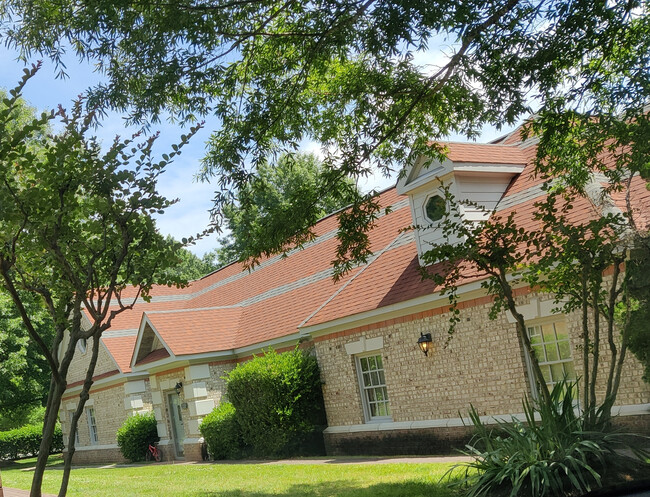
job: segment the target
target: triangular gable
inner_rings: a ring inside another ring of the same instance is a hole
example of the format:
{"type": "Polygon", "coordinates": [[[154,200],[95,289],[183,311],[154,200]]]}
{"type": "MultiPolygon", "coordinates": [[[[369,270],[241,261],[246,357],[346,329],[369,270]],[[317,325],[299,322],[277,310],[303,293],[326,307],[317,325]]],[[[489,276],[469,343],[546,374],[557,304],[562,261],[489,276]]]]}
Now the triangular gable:
{"type": "Polygon", "coordinates": [[[172,352],[158,332],[146,313],[143,313],[137,336],[136,342],[131,361],[131,369],[139,362],[156,350],[161,349],[167,350],[168,356],[173,356],[172,352]]]}
{"type": "Polygon", "coordinates": [[[432,179],[443,176],[451,172],[452,165],[451,161],[440,162],[420,155],[418,158],[405,167],[405,170],[401,173],[396,186],[397,193],[402,195],[423,184],[427,183],[432,179]]]}

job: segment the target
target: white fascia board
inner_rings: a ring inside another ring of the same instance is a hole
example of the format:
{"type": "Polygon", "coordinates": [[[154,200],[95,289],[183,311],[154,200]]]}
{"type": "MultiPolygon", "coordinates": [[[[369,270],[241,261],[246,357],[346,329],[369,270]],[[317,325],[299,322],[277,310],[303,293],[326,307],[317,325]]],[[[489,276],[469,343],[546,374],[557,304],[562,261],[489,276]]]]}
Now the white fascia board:
{"type": "MultiPolygon", "coordinates": [[[[120,372],[114,375],[94,381],[92,385],[90,391],[91,396],[94,388],[111,386],[121,384],[125,382],[127,378],[126,374],[120,372]]],[[[83,384],[81,384],[70,388],[66,388],[64,395],[75,394],[82,390],[83,384]]]]}
{"type": "Polygon", "coordinates": [[[454,175],[451,166],[451,161],[447,161],[439,168],[434,168],[430,170],[410,183],[406,184],[403,188],[397,189],[397,193],[402,195],[415,193],[415,191],[423,187],[427,187],[432,183],[436,182],[441,185],[454,175]]]}
{"type": "Polygon", "coordinates": [[[525,166],[524,164],[520,165],[506,164],[468,163],[454,163],[453,170],[455,172],[486,173],[490,173],[519,174],[524,170],[525,166]]]}
{"type": "Polygon", "coordinates": [[[153,373],[163,371],[167,369],[172,365],[176,366],[183,365],[200,364],[209,361],[215,361],[232,359],[253,354],[262,351],[271,347],[278,348],[291,345],[297,343],[303,336],[299,331],[290,335],[270,340],[239,348],[205,353],[176,356],[172,356],[153,362],[142,365],[133,370],[143,372],[147,371],[153,373]]]}
{"type": "Polygon", "coordinates": [[[141,343],[144,332],[147,324],[150,326],[156,336],[160,341],[163,346],[170,355],[170,357],[174,357],[174,355],[170,348],[162,338],[146,314],[147,313],[143,311],[140,325],[138,329],[138,333],[136,342],[130,363],[132,370],[136,370],[135,365],[136,359],[141,343]]]}
{"type": "MultiPolygon", "coordinates": [[[[433,293],[406,301],[400,302],[379,308],[352,315],[347,316],[331,321],[301,328],[301,332],[305,335],[317,336],[329,333],[334,332],[334,328],[341,328],[346,329],[388,319],[388,315],[395,313],[402,315],[422,311],[419,307],[426,309],[436,308],[449,303],[448,296],[442,296],[438,293],[433,293]]],[[[467,294],[477,291],[483,291],[480,286],[481,281],[477,281],[463,286],[458,290],[459,301],[463,300],[462,296],[469,298],[467,294]]]]}
{"type": "Polygon", "coordinates": [[[396,184],[396,190],[398,194],[402,194],[404,189],[411,180],[414,170],[418,168],[419,164],[423,161],[424,157],[421,155],[413,158],[403,167],[398,176],[396,184]]]}
{"type": "MultiPolygon", "coordinates": [[[[92,395],[94,387],[103,387],[121,384],[130,380],[146,379],[149,377],[148,373],[121,373],[97,380],[94,380],[90,392],[92,395]]],[[[71,388],[66,388],[66,394],[80,392],[83,386],[82,383],[81,385],[77,385],[71,388]]]]}
{"type": "Polygon", "coordinates": [[[288,346],[293,342],[297,342],[301,337],[300,331],[297,331],[292,334],[266,341],[235,349],[234,348],[234,353],[238,355],[248,355],[255,352],[259,352],[270,347],[288,346]]]}

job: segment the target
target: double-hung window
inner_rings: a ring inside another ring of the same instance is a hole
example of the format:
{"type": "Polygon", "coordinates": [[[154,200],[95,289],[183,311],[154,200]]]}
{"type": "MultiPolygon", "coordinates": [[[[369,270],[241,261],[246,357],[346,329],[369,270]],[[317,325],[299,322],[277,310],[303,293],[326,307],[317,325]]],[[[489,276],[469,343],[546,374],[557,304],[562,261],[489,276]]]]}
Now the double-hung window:
{"type": "Polygon", "coordinates": [[[528,327],[528,333],[532,347],[549,390],[553,388],[555,384],[564,379],[571,380],[575,380],[576,378],[573,360],[571,353],[571,347],[565,323],[561,321],[538,325],[528,327]]]}
{"type": "Polygon", "coordinates": [[[376,354],[356,357],[358,375],[364,413],[366,422],[391,421],[391,414],[385,378],[382,355],[376,354]]]}
{"type": "Polygon", "coordinates": [[[89,425],[90,443],[93,444],[98,444],[98,438],[96,421],[94,409],[93,407],[89,407],[86,411],[87,413],[88,427],[89,425]]]}

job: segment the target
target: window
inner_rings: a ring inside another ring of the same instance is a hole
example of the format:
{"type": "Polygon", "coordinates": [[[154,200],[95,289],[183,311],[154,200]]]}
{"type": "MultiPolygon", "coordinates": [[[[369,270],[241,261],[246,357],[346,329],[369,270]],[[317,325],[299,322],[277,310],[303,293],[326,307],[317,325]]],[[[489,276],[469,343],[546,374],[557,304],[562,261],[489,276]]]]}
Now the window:
{"type": "Polygon", "coordinates": [[[556,383],[566,378],[573,381],[576,378],[569,339],[564,322],[555,322],[551,323],[528,327],[528,332],[532,346],[549,389],[552,389],[556,383]]]}
{"type": "Polygon", "coordinates": [[[439,195],[435,195],[427,199],[425,206],[425,214],[429,221],[436,222],[440,220],[445,216],[446,212],[446,203],[444,199],[439,195]]]}
{"type": "MultiPolygon", "coordinates": [[[[75,445],[79,445],[80,443],[79,436],[78,425],[77,428],[75,430],[75,445]]],[[[70,430],[72,427],[72,420],[74,415],[74,411],[69,411],[69,416],[70,426],[70,430]]]]}
{"type": "Polygon", "coordinates": [[[91,407],[86,410],[87,414],[88,422],[90,437],[90,444],[98,444],[97,428],[94,410],[95,408],[91,407]]]}
{"type": "Polygon", "coordinates": [[[391,415],[385,379],[383,364],[381,355],[370,355],[363,357],[357,357],[357,367],[362,400],[366,421],[375,421],[390,420],[391,415]]]}
{"type": "Polygon", "coordinates": [[[77,345],[79,349],[82,354],[85,354],[87,350],[87,341],[85,338],[81,338],[77,343],[77,345]]]}

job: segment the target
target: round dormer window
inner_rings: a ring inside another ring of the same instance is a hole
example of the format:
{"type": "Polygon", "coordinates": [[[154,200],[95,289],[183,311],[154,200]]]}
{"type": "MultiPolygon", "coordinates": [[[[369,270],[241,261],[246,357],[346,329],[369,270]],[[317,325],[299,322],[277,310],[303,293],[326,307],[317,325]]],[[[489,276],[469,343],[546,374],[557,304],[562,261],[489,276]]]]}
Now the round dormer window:
{"type": "Polygon", "coordinates": [[[446,202],[440,195],[436,195],[428,198],[425,204],[425,215],[428,220],[432,222],[436,222],[440,220],[445,216],[446,212],[446,202]]]}

